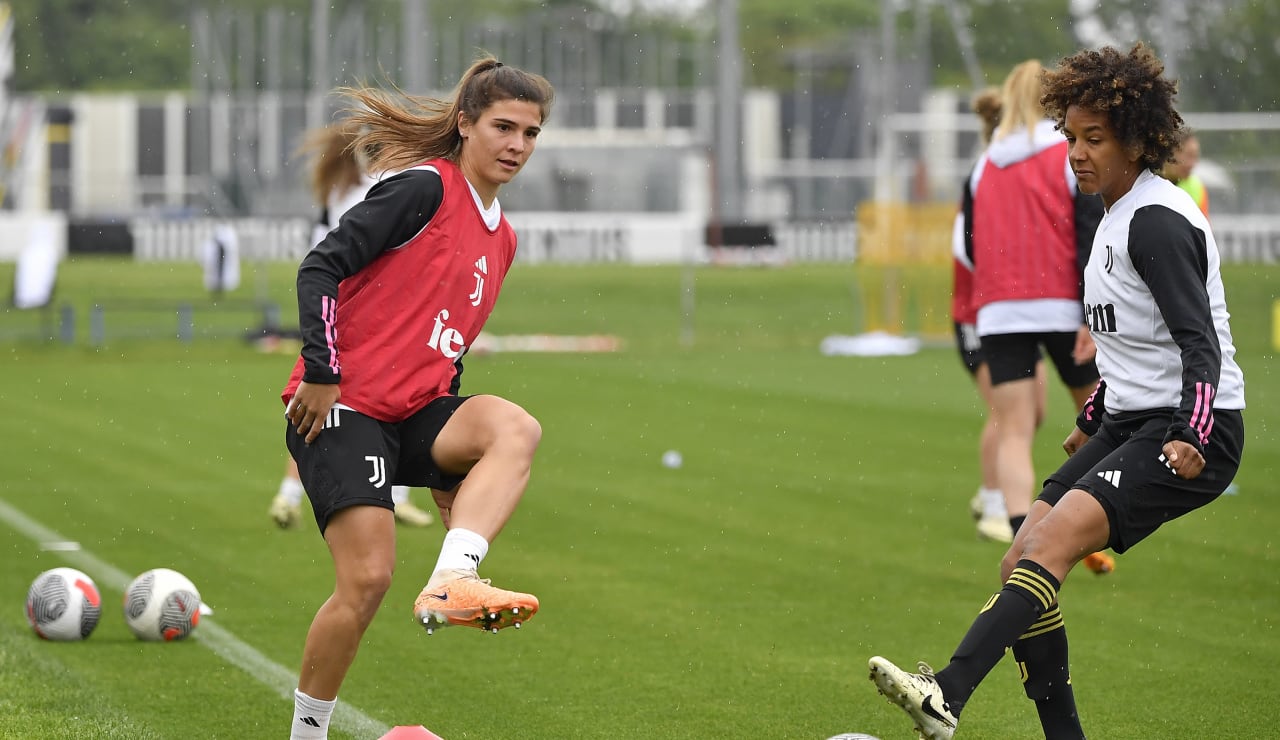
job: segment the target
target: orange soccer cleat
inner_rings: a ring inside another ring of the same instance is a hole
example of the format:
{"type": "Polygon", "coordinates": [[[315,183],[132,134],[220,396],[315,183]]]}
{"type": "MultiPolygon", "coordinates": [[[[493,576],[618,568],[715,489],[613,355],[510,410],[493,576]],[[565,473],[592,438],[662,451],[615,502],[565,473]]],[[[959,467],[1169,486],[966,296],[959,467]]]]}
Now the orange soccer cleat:
{"type": "Polygon", "coordinates": [[[513,626],[518,628],[536,614],[539,608],[538,598],[530,594],[508,591],[491,586],[488,579],[480,579],[474,571],[445,571],[434,575],[415,602],[414,609],[415,618],[420,622],[429,634],[440,628],[453,625],[474,627],[495,633],[502,629],[513,626]]]}
{"type": "Polygon", "coordinates": [[[1083,562],[1087,568],[1097,575],[1101,575],[1113,572],[1115,568],[1115,559],[1103,552],[1099,551],[1086,556],[1083,560],[1083,562]]]}

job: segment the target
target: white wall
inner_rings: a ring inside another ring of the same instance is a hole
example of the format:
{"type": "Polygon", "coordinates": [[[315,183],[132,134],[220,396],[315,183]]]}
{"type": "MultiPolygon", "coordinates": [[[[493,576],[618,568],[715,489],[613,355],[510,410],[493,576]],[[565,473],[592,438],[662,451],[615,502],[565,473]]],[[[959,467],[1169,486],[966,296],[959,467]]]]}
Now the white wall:
{"type": "Polygon", "coordinates": [[[138,97],[130,95],[75,95],[70,103],[73,112],[72,133],[73,207],[76,213],[129,214],[137,207],[135,192],[137,163],[137,117],[138,97]]]}

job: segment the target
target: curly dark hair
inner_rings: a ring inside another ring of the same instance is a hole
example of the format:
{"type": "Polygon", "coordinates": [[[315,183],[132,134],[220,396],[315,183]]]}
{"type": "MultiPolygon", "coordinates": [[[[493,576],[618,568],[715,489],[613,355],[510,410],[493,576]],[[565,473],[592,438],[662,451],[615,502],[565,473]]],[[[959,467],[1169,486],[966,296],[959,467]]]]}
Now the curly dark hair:
{"type": "Polygon", "coordinates": [[[1159,170],[1174,154],[1184,123],[1173,103],[1177,93],[1177,82],[1163,77],[1164,65],[1146,45],[1139,41],[1126,55],[1113,47],[1082,51],[1062,59],[1056,69],[1044,73],[1041,103],[1048,116],[1056,120],[1058,129],[1063,129],[1067,107],[1075,105],[1107,116],[1113,131],[1123,146],[1140,152],[1140,163],[1148,169],[1159,170]]]}

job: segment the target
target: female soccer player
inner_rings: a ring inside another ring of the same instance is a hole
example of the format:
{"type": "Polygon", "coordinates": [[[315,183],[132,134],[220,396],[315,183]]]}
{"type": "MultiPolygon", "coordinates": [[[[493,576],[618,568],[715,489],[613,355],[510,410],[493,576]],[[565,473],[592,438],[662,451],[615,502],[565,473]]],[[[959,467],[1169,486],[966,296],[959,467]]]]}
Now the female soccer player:
{"type": "Polygon", "coordinates": [[[1232,480],[1240,463],[1244,440],[1242,372],[1235,361],[1216,244],[1207,220],[1189,195],[1156,174],[1170,156],[1183,121],[1173,106],[1177,83],[1163,77],[1163,64],[1141,43],[1125,54],[1111,47],[1067,56],[1045,79],[1044,105],[1069,140],[1069,160],[1083,191],[1100,195],[1106,208],[1085,273],[1084,308],[1096,345],[1101,381],[1063,445],[1070,457],[1048,481],[1002,563],[1003,589],[988,600],[946,666],[936,674],[923,662],[919,674],[906,672],[878,655],[869,661],[872,680],[889,699],[909,714],[923,738],[951,738],[966,702],[1008,648],[1012,648],[1029,698],[1034,699],[1046,738],[1083,738],[1070,681],[1066,636],[1058,593],[1069,572],[1086,554],[1107,546],[1122,554],[1171,520],[1214,501],[1232,480]]]}
{"type": "MultiPolygon", "coordinates": [[[[979,438],[980,488],[970,503],[979,538],[1006,543],[1012,542],[1013,534],[1003,493],[1000,489],[997,460],[999,437],[995,421],[990,370],[983,355],[976,325],[977,311],[972,295],[973,275],[971,227],[965,215],[973,213],[973,198],[967,176],[953,230],[953,292],[951,309],[958,350],[963,364],[973,378],[979,394],[988,409],[979,438]]],[[[970,106],[979,120],[981,141],[984,148],[989,145],[1001,118],[1001,97],[999,88],[990,87],[983,90],[974,96],[970,106]]],[[[1037,360],[1034,367],[1035,393],[1035,428],[1040,426],[1046,406],[1046,375],[1043,361],[1037,360]]]]}
{"type": "Polygon", "coordinates": [[[493,395],[458,396],[463,356],[489,317],[515,253],[516,239],[496,195],[529,161],[555,92],[545,78],[505,65],[490,57],[479,60],[465,72],[450,100],[410,97],[370,88],[346,90],[353,100],[350,120],[366,128],[352,146],[372,154],[369,171],[398,171],[377,184],[302,261],[296,279],[303,350],[283,393],[288,421],[286,438],[335,566],[335,591],[317,612],[307,635],[295,703],[293,738],[324,738],[338,690],[391,581],[395,558],[391,487],[398,484],[433,488],[447,532],[434,570],[413,608],[416,617],[429,632],[447,625],[464,625],[495,631],[531,619],[540,605],[533,595],[497,589],[477,577],[477,568],[524,493],[542,429],[522,407],[493,395]]]}

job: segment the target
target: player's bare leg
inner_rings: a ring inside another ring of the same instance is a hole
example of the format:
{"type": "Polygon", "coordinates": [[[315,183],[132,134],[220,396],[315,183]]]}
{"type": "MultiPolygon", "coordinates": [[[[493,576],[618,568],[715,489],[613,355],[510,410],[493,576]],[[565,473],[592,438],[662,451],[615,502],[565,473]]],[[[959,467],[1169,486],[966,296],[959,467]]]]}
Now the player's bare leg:
{"type": "Polygon", "coordinates": [[[432,449],[433,457],[442,470],[467,474],[462,484],[451,494],[432,491],[449,530],[436,569],[415,603],[415,616],[430,633],[442,626],[463,625],[494,631],[510,626],[518,626],[535,615],[540,605],[533,595],[496,588],[477,576],[477,569],[493,539],[501,532],[522,497],[530,476],[533,458],[542,436],[539,423],[518,405],[494,396],[476,396],[463,403],[440,432],[432,449]]]}
{"type": "Polygon", "coordinates": [[[307,634],[298,686],[301,692],[318,699],[334,699],[358,649],[362,636],[374,617],[391,583],[395,562],[395,526],[392,510],[374,506],[356,506],[337,512],[329,522],[324,535],[335,565],[335,591],[318,611],[307,634]]]}
{"type": "Polygon", "coordinates": [[[999,432],[992,411],[991,384],[989,366],[984,362],[978,366],[975,376],[978,391],[988,409],[979,440],[979,454],[981,477],[981,487],[970,503],[971,512],[976,522],[977,535],[982,539],[1008,543],[1012,541],[1013,535],[1009,522],[1008,515],[998,476],[997,458],[999,446],[999,432]]]}
{"type": "Polygon", "coordinates": [[[1032,446],[1037,423],[1037,380],[1033,377],[996,384],[991,391],[992,412],[999,438],[997,453],[998,480],[1005,499],[1007,513],[1010,518],[1025,517],[1029,512],[1035,479],[1032,458],[1032,446]]]}

